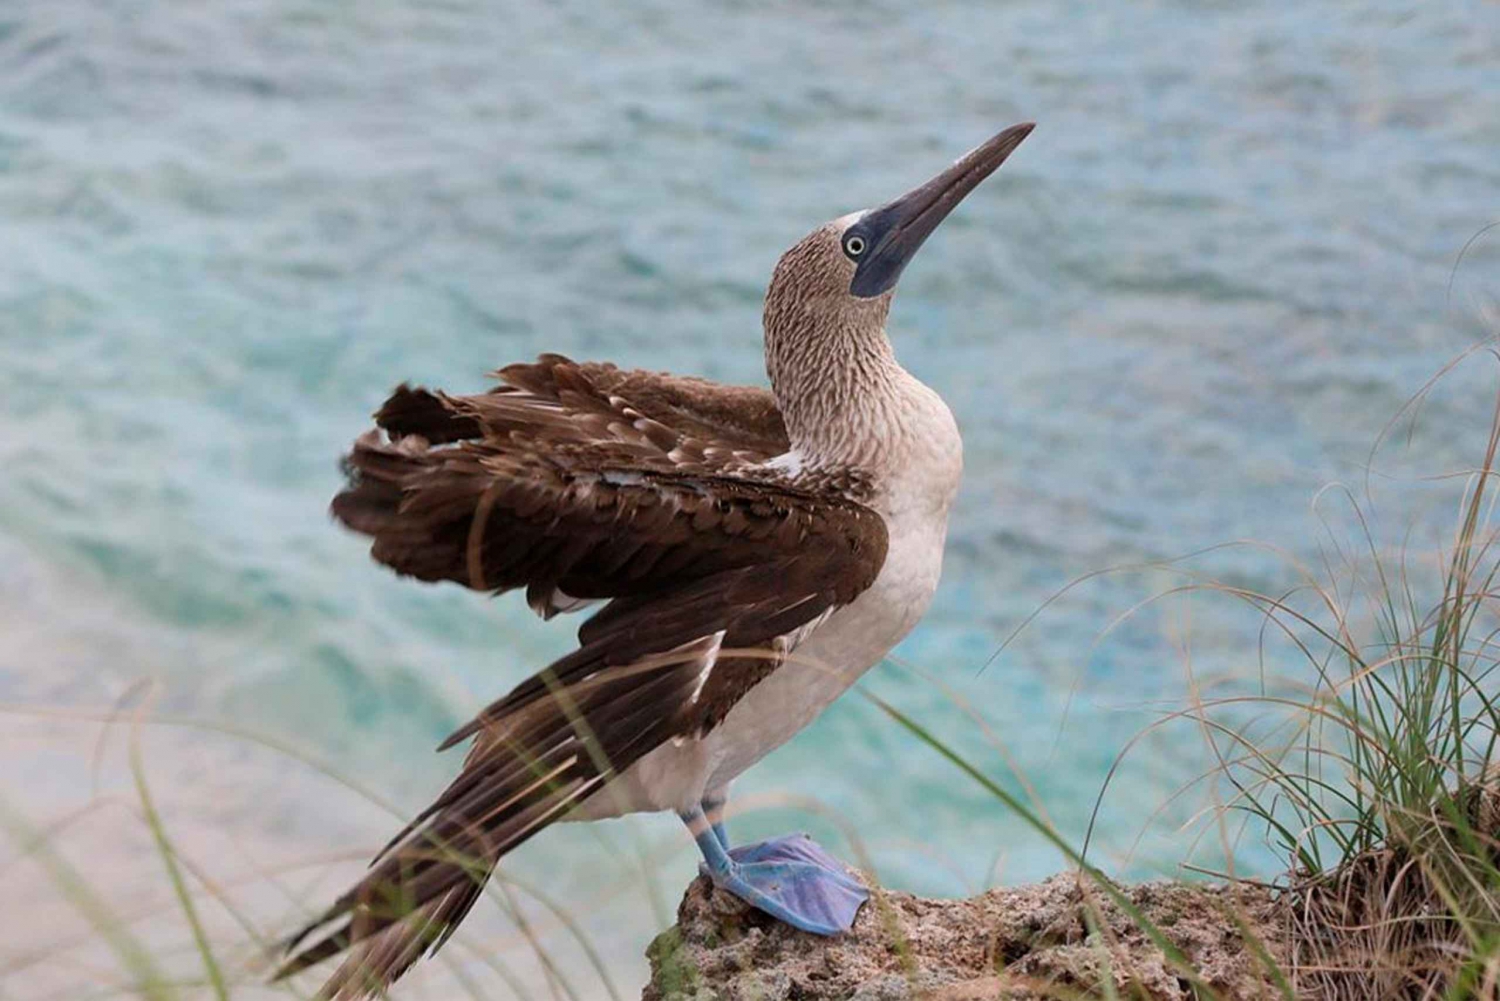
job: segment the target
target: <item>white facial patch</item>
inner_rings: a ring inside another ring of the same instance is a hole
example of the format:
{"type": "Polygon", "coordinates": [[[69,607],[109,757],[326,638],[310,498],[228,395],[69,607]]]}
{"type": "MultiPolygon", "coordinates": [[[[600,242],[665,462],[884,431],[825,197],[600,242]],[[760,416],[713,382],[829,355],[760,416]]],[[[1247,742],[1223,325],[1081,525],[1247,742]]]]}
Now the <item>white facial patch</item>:
{"type": "Polygon", "coordinates": [[[841,235],[851,226],[868,214],[869,209],[863,209],[858,211],[847,214],[832,221],[829,225],[833,228],[841,235]]]}

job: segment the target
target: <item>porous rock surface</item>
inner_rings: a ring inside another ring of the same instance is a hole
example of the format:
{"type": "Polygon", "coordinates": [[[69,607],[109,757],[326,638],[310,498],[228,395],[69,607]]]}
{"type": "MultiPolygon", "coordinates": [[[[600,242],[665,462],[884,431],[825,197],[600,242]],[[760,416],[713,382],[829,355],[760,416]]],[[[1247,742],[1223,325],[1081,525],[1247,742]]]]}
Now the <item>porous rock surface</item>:
{"type": "MultiPolygon", "coordinates": [[[[1106,996],[1100,985],[1108,977],[1120,997],[1175,999],[1194,998],[1192,980],[1173,967],[1145,933],[1094,884],[1066,873],[1031,886],[996,889],[966,900],[935,900],[881,890],[861,910],[852,932],[826,939],[797,931],[753,910],[700,877],[689,888],[679,908],[677,925],[657,938],[647,950],[653,972],[641,1001],[903,1001],[920,998],[941,1001],[1106,996]]],[[[1270,894],[1252,887],[1156,882],[1124,889],[1127,896],[1185,955],[1200,981],[1222,999],[1281,998],[1256,947],[1247,945],[1245,930],[1280,965],[1282,923],[1270,894]]]]}

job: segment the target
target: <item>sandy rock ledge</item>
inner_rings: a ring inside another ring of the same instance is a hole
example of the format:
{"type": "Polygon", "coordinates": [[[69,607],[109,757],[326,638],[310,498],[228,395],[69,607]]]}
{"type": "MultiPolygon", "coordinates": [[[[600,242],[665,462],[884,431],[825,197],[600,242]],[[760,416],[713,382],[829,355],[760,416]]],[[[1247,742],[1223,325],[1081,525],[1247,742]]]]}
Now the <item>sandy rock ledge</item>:
{"type": "MultiPolygon", "coordinates": [[[[1083,886],[1077,876],[1064,874],[1032,886],[996,889],[966,900],[929,900],[898,892],[880,892],[863,907],[851,933],[829,939],[798,932],[751,909],[700,877],[690,886],[680,906],[677,925],[657,938],[647,950],[652,976],[641,1001],[901,1001],[920,998],[942,1001],[1100,996],[1104,978],[1113,980],[1120,997],[1192,999],[1192,983],[1175,972],[1143,932],[1095,886],[1083,886]]],[[[1250,887],[1157,882],[1126,889],[1130,900],[1187,955],[1202,980],[1222,999],[1281,998],[1256,950],[1260,947],[1281,964],[1281,920],[1269,894],[1250,887]],[[1258,945],[1247,945],[1245,929],[1258,945]]]]}

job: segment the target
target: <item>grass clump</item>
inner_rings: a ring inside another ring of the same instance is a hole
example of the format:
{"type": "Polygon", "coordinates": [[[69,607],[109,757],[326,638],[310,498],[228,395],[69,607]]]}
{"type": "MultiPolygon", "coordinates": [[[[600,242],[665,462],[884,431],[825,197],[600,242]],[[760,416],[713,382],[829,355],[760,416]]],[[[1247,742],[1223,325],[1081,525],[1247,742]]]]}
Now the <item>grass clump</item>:
{"type": "Polygon", "coordinates": [[[1497,398],[1481,463],[1462,477],[1456,529],[1426,560],[1414,560],[1406,544],[1392,557],[1375,540],[1369,509],[1349,492],[1358,546],[1326,552],[1322,577],[1304,571],[1302,585],[1282,595],[1268,595],[1220,584],[1195,582],[1186,589],[1225,592],[1264,614],[1263,664],[1268,645],[1284,646],[1311,670],[1312,684],[1297,697],[1270,691],[1201,701],[1173,718],[1189,718],[1201,726],[1219,764],[1215,774],[1227,787],[1223,815],[1241,813],[1263,828],[1288,869],[1279,883],[1288,928],[1288,971],[1297,995],[1333,999],[1500,997],[1500,774],[1494,763],[1498,715],[1492,684],[1499,657],[1500,530],[1494,519],[1500,410],[1497,398]]]}

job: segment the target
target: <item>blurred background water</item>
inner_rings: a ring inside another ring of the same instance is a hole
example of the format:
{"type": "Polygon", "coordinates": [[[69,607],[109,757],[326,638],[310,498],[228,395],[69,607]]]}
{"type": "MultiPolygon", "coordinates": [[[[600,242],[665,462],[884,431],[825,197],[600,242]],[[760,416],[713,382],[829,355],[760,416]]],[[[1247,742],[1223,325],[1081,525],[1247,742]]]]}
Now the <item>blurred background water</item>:
{"type": "MultiPolygon", "coordinates": [[[[1180,581],[1162,568],[1091,579],[1051,605],[981,672],[1002,641],[1061,587],[1092,570],[1168,559],[1244,537],[1315,564],[1325,538],[1314,492],[1333,480],[1364,486],[1371,446],[1404,402],[1455,353],[1492,333],[1500,234],[1460,247],[1500,214],[1500,5],[1493,3],[891,3],[672,4],[313,2],[58,2],[0,5],[0,697],[6,831],[0,881],[32,906],[0,911],[0,996],[77,998],[128,991],[86,908],[62,894],[22,832],[34,828],[152,948],[192,970],[191,950],[126,772],[132,722],[167,830],[220,896],[202,904],[239,979],[253,978],[249,931],[272,935],[338,888],[393,830],[392,814],[285,749],[295,748],[404,812],[422,805],[458,764],[430,750],[458,721],[569,646],[571,623],[539,624],[520,602],[396,580],[326,517],[339,455],[392,385],[406,379],[472,392],[491,368],[544,351],[759,383],[759,297],[778,253],[822,220],[893,197],[1005,125],[1030,117],[1039,130],[937,233],[903,279],[890,327],[903,363],[947,398],[965,434],[967,477],[953,520],[944,581],[928,619],[898,652],[865,683],[1021,790],[994,744],[949,694],[982,715],[1053,821],[1076,839],[1115,753],[1200,678],[1255,678],[1257,620],[1224,600],[1153,603],[1104,634],[1121,614],[1180,581]],[[97,718],[133,690],[122,723],[97,718]]],[[[743,837],[809,827],[845,853],[852,827],[887,885],[939,895],[1056,872],[1062,858],[955,770],[854,694],[739,783],[743,837]]],[[[506,869],[579,916],[624,996],[643,980],[642,948],[664,924],[696,861],[672,817],[550,832],[515,855],[506,869]]],[[[1476,464],[1488,420],[1493,370],[1470,364],[1452,378],[1373,476],[1388,537],[1435,548],[1452,511],[1453,485],[1416,480],[1476,464]]],[[[1192,839],[1172,832],[1202,801],[1167,797],[1209,763],[1200,732],[1159,730],[1136,749],[1104,802],[1095,848],[1107,869],[1130,877],[1175,872],[1192,839]]],[[[531,943],[492,905],[448,953],[491,997],[546,990],[531,943]]],[[[1297,579],[1286,558],[1242,547],[1198,557],[1199,571],[1274,592],[1297,579]]],[[[580,997],[604,992],[545,908],[524,906],[580,997]]],[[[428,964],[409,996],[451,997],[443,964],[428,964]]],[[[1275,863],[1251,831],[1234,862],[1270,876],[1275,863]]]]}

